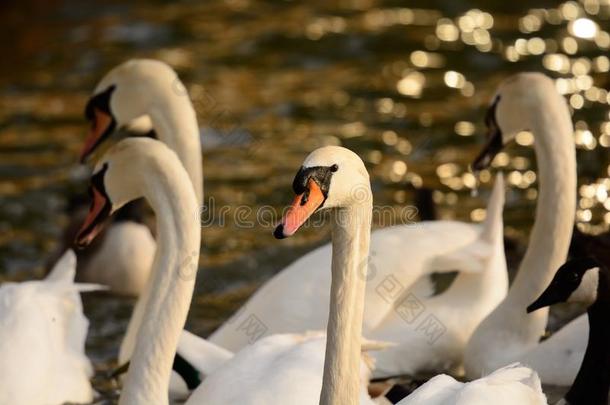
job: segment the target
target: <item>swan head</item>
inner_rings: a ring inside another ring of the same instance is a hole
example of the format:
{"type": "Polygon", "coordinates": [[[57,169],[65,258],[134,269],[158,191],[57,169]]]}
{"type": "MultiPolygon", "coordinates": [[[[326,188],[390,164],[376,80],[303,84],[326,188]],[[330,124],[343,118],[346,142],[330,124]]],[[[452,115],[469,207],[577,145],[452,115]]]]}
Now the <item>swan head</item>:
{"type": "Polygon", "coordinates": [[[81,161],[85,161],[116,129],[127,127],[143,132],[151,131],[152,125],[147,114],[163,94],[161,91],[174,88],[176,92],[187,93],[174,70],[168,65],[160,61],[145,59],[135,59],[126,62],[114,68],[103,77],[96,87],[85,108],[85,115],[91,126],[84,146],[81,152],[81,161]]]}
{"type": "Polygon", "coordinates": [[[372,203],[372,195],[368,173],[363,162],[357,154],[345,148],[337,146],[326,146],[316,150],[307,157],[295,177],[292,186],[296,196],[292,204],[279,225],[275,229],[274,234],[276,238],[281,239],[293,235],[315,211],[324,209],[337,208],[343,208],[372,203]]]}
{"type": "Polygon", "coordinates": [[[519,132],[532,129],[532,124],[537,115],[541,115],[541,108],[549,101],[546,101],[550,95],[555,95],[560,99],[561,97],[555,88],[553,80],[541,73],[520,73],[509,78],[500,85],[485,116],[485,123],[487,128],[485,145],[472,164],[474,170],[479,171],[489,166],[496,155],[508,144],[514,139],[519,132]]]}
{"type": "Polygon", "coordinates": [[[596,301],[599,294],[601,285],[605,275],[605,268],[596,260],[592,258],[585,258],[583,259],[574,259],[567,262],[559,268],[550,284],[547,288],[536,301],[527,307],[528,313],[547,306],[562,302],[566,302],[581,303],[589,305],[596,301]]]}
{"type": "Polygon", "coordinates": [[[89,211],[86,218],[77,235],[75,243],[79,247],[84,247],[90,244],[102,229],[110,216],[117,210],[129,202],[146,196],[146,188],[150,186],[149,181],[158,181],[163,178],[163,173],[173,167],[181,167],[177,157],[174,152],[161,142],[148,138],[127,138],[112,146],[97,163],[90,180],[89,192],[91,200],[89,211]]]}

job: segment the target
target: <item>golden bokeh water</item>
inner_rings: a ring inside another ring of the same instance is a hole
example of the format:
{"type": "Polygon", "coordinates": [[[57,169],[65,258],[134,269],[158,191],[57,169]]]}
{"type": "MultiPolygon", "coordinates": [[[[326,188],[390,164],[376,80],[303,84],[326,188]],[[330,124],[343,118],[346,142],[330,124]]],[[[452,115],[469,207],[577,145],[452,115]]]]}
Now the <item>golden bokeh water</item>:
{"type": "MultiPolygon", "coordinates": [[[[594,234],[607,230],[610,222],[609,168],[610,126],[609,90],[610,2],[606,0],[554,1],[381,1],[377,0],[309,1],[216,0],[204,2],[137,1],[129,5],[116,1],[5,1],[0,7],[2,63],[0,70],[0,279],[24,279],[41,276],[45,262],[55,249],[69,218],[68,201],[83,192],[89,169],[77,165],[77,155],[87,129],[82,113],[90,91],[107,70],[132,57],[150,57],[164,60],[178,71],[194,102],[206,140],[204,155],[205,191],[214,220],[204,228],[204,245],[198,287],[189,320],[189,329],[205,336],[227,317],[255,288],[287,263],[328,238],[327,232],[307,230],[280,244],[272,238],[272,220],[263,225],[256,221],[255,210],[267,206],[279,209],[290,200],[292,177],[307,153],[320,145],[337,144],[356,150],[371,171],[376,204],[398,208],[412,205],[420,188],[431,190],[439,218],[480,221],[485,217],[484,205],[495,169],[504,169],[510,187],[505,215],[506,234],[523,244],[533,218],[537,183],[532,133],[520,132],[515,145],[496,157],[493,170],[481,172],[480,185],[467,168],[482,142],[484,112],[497,84],[513,72],[541,71],[556,79],[557,90],[564,94],[573,112],[579,169],[579,199],[577,217],[581,229],[594,234]],[[235,226],[234,215],[243,215],[253,226],[235,226]],[[225,212],[225,222],[218,220],[218,213],[225,212]],[[478,186],[482,191],[476,196],[470,192],[478,186]],[[253,212],[242,213],[245,205],[253,212]]],[[[100,295],[85,298],[87,313],[92,322],[88,351],[100,370],[110,368],[133,301],[100,295]]]]}

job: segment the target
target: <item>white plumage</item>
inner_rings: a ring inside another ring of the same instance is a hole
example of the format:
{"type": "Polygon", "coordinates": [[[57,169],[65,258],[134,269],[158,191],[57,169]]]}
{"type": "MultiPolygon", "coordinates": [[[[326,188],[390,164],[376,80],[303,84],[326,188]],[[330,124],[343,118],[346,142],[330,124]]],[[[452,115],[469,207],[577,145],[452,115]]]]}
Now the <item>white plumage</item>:
{"type": "MultiPolygon", "coordinates": [[[[260,405],[284,403],[294,405],[318,405],[322,383],[322,375],[326,342],[326,333],[310,333],[306,334],[277,334],[264,338],[236,353],[233,358],[205,379],[186,404],[197,404],[220,405],[229,404],[252,405],[260,405]]],[[[360,404],[367,405],[375,403],[368,395],[367,388],[371,372],[372,360],[363,352],[360,370],[361,391],[360,396],[360,404]]]]}
{"type": "Polygon", "coordinates": [[[73,251],[67,251],[58,262],[45,280],[16,283],[6,283],[0,286],[0,404],[21,405],[50,405],[68,402],[79,403],[92,402],[94,393],[89,380],[93,370],[90,362],[85,354],[84,349],[88,326],[88,320],[83,314],[79,291],[88,291],[101,288],[99,286],[74,283],[76,260],[73,251]]]}
{"type": "Polygon", "coordinates": [[[447,375],[440,375],[436,376],[420,387],[407,397],[398,403],[398,405],[515,405],[547,405],[547,400],[542,391],[540,381],[536,373],[530,369],[517,364],[513,364],[500,369],[487,376],[471,382],[462,383],[447,375]]]}

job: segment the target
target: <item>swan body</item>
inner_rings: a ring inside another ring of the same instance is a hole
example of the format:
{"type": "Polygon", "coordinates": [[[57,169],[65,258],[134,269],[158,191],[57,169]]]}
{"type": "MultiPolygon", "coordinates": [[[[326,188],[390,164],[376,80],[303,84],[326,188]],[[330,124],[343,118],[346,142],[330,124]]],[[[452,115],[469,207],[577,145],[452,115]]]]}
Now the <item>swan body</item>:
{"type": "Polygon", "coordinates": [[[571,385],[577,372],[581,365],[586,348],[589,331],[589,321],[586,314],[580,316],[569,322],[547,339],[521,352],[517,352],[513,357],[522,361],[526,361],[530,364],[535,366],[536,370],[543,381],[548,381],[555,385],[563,386],[567,386],[571,385]]]}
{"type": "Polygon", "coordinates": [[[201,381],[201,377],[205,378],[216,371],[219,367],[230,361],[233,357],[233,353],[223,348],[213,344],[202,338],[184,329],[181,334],[178,343],[176,353],[184,359],[188,364],[189,372],[193,372],[197,374],[190,383],[174,366],[170,379],[169,392],[170,402],[184,402],[190,395],[193,389],[197,387],[201,381]]]}
{"type": "MultiPolygon", "coordinates": [[[[199,404],[220,405],[230,403],[248,405],[259,405],[285,402],[296,405],[315,405],[319,403],[317,393],[321,392],[326,338],[325,332],[304,334],[277,334],[268,336],[241,350],[229,361],[207,377],[186,404],[199,404]]],[[[360,404],[374,404],[366,389],[371,373],[371,360],[367,360],[367,354],[363,352],[360,370],[360,404]]]]}
{"type": "Polygon", "coordinates": [[[4,283],[0,288],[0,403],[15,405],[51,405],[65,403],[89,403],[93,400],[94,392],[89,381],[94,369],[84,352],[89,320],[83,314],[79,291],[89,291],[100,288],[94,285],[74,284],[76,258],[73,251],[67,251],[56,264],[45,280],[16,283],[4,283]]]}
{"type": "MultiPolygon", "coordinates": [[[[302,169],[305,174],[308,167],[333,162],[341,172],[335,175],[335,181],[323,200],[319,187],[311,184],[323,180],[310,178],[307,183],[312,187],[307,200],[293,205],[292,214],[287,214],[287,218],[304,218],[296,212],[303,209],[309,215],[322,206],[329,209],[338,205],[356,210],[346,212],[349,224],[335,224],[333,235],[333,279],[327,333],[285,334],[274,334],[261,339],[237,352],[234,357],[205,379],[188,400],[186,405],[239,403],[254,405],[283,402],[294,404],[329,404],[334,403],[357,404],[373,404],[366,389],[370,375],[371,362],[361,354],[370,348],[371,343],[361,342],[362,304],[366,274],[366,261],[362,264],[368,253],[372,197],[367,173],[361,161],[354,153],[342,148],[330,147],[314,151],[306,160],[302,169]],[[351,185],[364,185],[366,199],[352,202],[343,200],[347,178],[351,185]],[[234,389],[238,383],[241,389],[234,389]]],[[[285,237],[284,232],[291,223],[293,227],[289,232],[294,232],[301,225],[285,220],[286,227],[275,234],[279,237],[285,237]]],[[[321,169],[329,173],[332,169],[321,169]]],[[[297,197],[302,200],[304,193],[297,197]]]]}
{"type": "Polygon", "coordinates": [[[479,325],[468,343],[465,354],[466,373],[469,378],[476,378],[489,371],[516,361],[526,364],[537,371],[544,384],[569,385],[574,378],[582,359],[587,337],[583,319],[573,322],[544,342],[538,343],[547,325],[548,307],[530,314],[525,313],[526,306],[536,298],[550,282],[554,271],[565,260],[568,250],[574,221],[576,194],[576,164],[572,122],[568,107],[564,99],[557,91],[552,80],[541,74],[529,73],[514,76],[501,85],[487,120],[491,135],[487,146],[473,166],[480,168],[489,164],[495,153],[521,130],[530,129],[535,137],[534,145],[538,163],[539,194],[535,221],[527,251],[507,296],[479,325]]]}
{"type": "Polygon", "coordinates": [[[148,280],[156,246],[156,243],[149,229],[146,225],[131,221],[113,222],[107,229],[101,244],[97,250],[89,259],[86,264],[79,272],[78,277],[80,281],[91,283],[97,283],[107,286],[109,290],[117,294],[131,296],[138,296],[143,290],[148,280]]]}
{"type": "Polygon", "coordinates": [[[502,405],[547,405],[547,400],[542,391],[539,377],[532,369],[514,364],[502,368],[486,376],[471,382],[462,383],[447,375],[439,375],[434,377],[396,405],[487,405],[491,404],[502,405]]]}
{"type": "MultiPolygon", "coordinates": [[[[251,337],[243,333],[244,323],[254,314],[266,327],[267,333],[294,333],[322,328],[326,323],[328,314],[326,309],[330,300],[329,291],[319,286],[330,286],[331,277],[328,270],[330,263],[332,248],[331,244],[325,244],[298,259],[278,273],[257,290],[254,294],[234,315],[209,337],[210,341],[235,352],[249,344],[251,337]]],[[[393,301],[400,297],[382,296],[375,290],[383,288],[383,282],[393,282],[398,289],[397,293],[403,293],[416,283],[421,276],[434,272],[433,260],[445,254],[450,254],[476,240],[480,232],[480,226],[454,221],[431,221],[411,225],[393,226],[372,232],[370,265],[371,271],[367,285],[367,302],[365,308],[365,324],[367,329],[373,329],[379,325],[388,313],[393,310],[393,301]],[[454,236],[458,232],[463,236],[457,240],[454,236]],[[405,257],[413,258],[413,262],[404,260],[405,257]],[[410,240],[414,241],[413,245],[405,243],[410,240]]],[[[473,257],[472,267],[480,266],[477,258],[473,257]]],[[[422,288],[424,293],[429,293],[429,289],[422,288]]]]}
{"type": "MultiPolygon", "coordinates": [[[[504,187],[503,176],[499,174],[488,204],[487,217],[477,240],[468,249],[463,248],[460,253],[466,252],[471,256],[465,256],[468,261],[476,254],[480,255],[483,268],[478,271],[463,271],[459,273],[448,290],[435,296],[419,298],[422,309],[417,308],[411,313],[404,311],[407,304],[414,305],[411,297],[402,302],[397,310],[390,312],[379,326],[364,335],[373,339],[396,342],[395,346],[372,354],[376,361],[375,377],[384,377],[402,374],[414,374],[424,371],[449,370],[457,374],[462,373],[463,354],[467,343],[476,327],[506,295],[508,288],[508,275],[506,270],[503,240],[503,225],[502,216],[504,197],[504,187]]],[[[456,257],[452,264],[459,262],[460,258],[456,257]]],[[[419,241],[413,241],[412,245],[417,246],[419,241]]],[[[460,267],[467,268],[467,263],[460,267]]]]}

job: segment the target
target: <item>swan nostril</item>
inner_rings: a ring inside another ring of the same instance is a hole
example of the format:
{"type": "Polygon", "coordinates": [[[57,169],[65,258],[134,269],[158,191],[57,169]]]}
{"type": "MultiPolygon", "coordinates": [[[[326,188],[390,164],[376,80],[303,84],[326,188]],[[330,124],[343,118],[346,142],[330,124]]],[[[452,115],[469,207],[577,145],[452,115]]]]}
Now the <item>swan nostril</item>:
{"type": "Polygon", "coordinates": [[[306,188],[301,199],[300,205],[303,206],[308,202],[309,198],[310,192],[309,188],[306,188]]]}
{"type": "Polygon", "coordinates": [[[284,226],[283,224],[279,224],[275,229],[273,233],[274,237],[277,239],[283,239],[287,237],[284,234],[284,226]]]}

